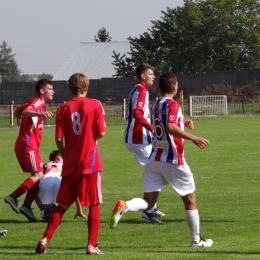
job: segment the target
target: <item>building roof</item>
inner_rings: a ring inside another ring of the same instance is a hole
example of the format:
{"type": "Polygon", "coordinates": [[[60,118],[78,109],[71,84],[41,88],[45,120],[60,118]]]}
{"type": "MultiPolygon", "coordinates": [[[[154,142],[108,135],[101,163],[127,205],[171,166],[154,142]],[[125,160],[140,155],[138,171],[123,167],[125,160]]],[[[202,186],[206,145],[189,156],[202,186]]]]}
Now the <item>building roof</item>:
{"type": "Polygon", "coordinates": [[[115,60],[112,58],[114,50],[118,54],[123,55],[130,51],[130,44],[127,40],[122,42],[94,42],[80,43],[74,50],[71,54],[67,61],[66,60],[58,71],[54,76],[52,80],[68,80],[71,75],[78,72],[84,73],[89,79],[111,78],[116,72],[112,63],[115,60]]]}

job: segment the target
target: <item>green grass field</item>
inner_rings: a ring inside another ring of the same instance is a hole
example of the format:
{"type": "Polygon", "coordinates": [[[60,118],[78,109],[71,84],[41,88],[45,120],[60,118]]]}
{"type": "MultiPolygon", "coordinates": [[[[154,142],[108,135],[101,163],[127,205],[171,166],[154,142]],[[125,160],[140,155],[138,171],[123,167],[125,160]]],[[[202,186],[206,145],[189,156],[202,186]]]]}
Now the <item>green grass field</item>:
{"type": "MultiPolygon", "coordinates": [[[[190,142],[185,142],[186,159],[195,176],[198,207],[201,220],[201,234],[214,240],[212,248],[190,248],[188,229],[184,220],[184,209],[181,201],[169,186],[165,187],[160,195],[158,203],[160,208],[166,215],[163,219],[163,224],[151,224],[142,219],[139,212],[129,212],[123,216],[116,228],[111,230],[108,222],[114,203],[119,199],[127,200],[136,197],[142,197],[142,180],[141,176],[142,168],[137,166],[133,156],[124,146],[123,141],[124,125],[109,125],[106,136],[99,143],[104,166],[103,179],[103,196],[104,202],[101,206],[101,226],[99,238],[99,247],[104,255],[94,257],[105,259],[236,259],[260,259],[260,245],[259,241],[260,227],[260,208],[259,197],[260,175],[259,169],[260,117],[238,118],[196,119],[193,133],[210,139],[210,146],[202,151],[190,142]]],[[[85,259],[86,232],[86,221],[81,219],[74,220],[75,206],[71,207],[65,215],[61,225],[54,236],[45,255],[36,255],[34,251],[36,243],[41,237],[46,226],[43,222],[31,223],[22,215],[14,213],[8,205],[4,203],[3,198],[17,187],[28,175],[21,171],[13,151],[13,146],[18,132],[17,128],[8,129],[2,128],[0,132],[0,165],[1,169],[0,180],[1,185],[0,194],[0,229],[9,229],[7,236],[0,238],[0,259],[53,259],[57,260],[68,259],[85,259]]],[[[48,161],[48,153],[55,148],[53,127],[45,127],[41,149],[44,161],[48,161]]],[[[34,213],[39,217],[39,211],[33,203],[34,213]]],[[[83,208],[86,215],[88,208],[83,208]]],[[[20,205],[24,198],[20,197],[20,205]]]]}

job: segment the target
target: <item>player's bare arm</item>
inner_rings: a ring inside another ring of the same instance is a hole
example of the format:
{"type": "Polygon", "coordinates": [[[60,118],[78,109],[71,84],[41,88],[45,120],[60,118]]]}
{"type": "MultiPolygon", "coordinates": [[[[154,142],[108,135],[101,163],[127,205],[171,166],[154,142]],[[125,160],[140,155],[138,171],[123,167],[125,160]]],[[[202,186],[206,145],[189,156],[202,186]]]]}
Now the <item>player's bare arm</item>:
{"type": "Polygon", "coordinates": [[[59,152],[63,159],[64,155],[64,149],[63,138],[55,138],[56,145],[58,150],[59,150],[59,152]]]}
{"type": "Polygon", "coordinates": [[[186,119],[188,120],[184,120],[184,124],[186,128],[187,127],[189,129],[194,129],[194,125],[192,120],[190,119],[186,119]]]}
{"type": "Polygon", "coordinates": [[[35,112],[37,111],[28,110],[24,110],[21,115],[21,116],[30,118],[31,117],[40,116],[46,118],[44,119],[50,118],[54,115],[53,114],[51,111],[35,112]]]}
{"type": "Polygon", "coordinates": [[[209,141],[207,139],[193,135],[184,131],[175,124],[173,123],[168,123],[167,126],[167,132],[172,135],[176,137],[177,137],[192,141],[195,145],[202,149],[209,145],[209,141]]]}
{"type": "Polygon", "coordinates": [[[100,132],[102,133],[98,133],[96,139],[97,137],[97,141],[98,140],[105,136],[105,132],[100,132]]]}

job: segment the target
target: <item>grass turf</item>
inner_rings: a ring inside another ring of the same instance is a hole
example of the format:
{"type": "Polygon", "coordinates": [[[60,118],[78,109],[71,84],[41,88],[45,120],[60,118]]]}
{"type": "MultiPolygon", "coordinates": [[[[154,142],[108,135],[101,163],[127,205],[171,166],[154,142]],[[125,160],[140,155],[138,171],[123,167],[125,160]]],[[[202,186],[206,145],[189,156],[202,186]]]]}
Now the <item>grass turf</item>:
{"type": "MultiPolygon", "coordinates": [[[[115,229],[109,229],[108,220],[115,202],[119,199],[127,200],[136,197],[142,197],[142,180],[141,176],[142,168],[137,166],[133,155],[124,147],[123,140],[124,125],[108,126],[107,135],[99,143],[104,166],[103,179],[103,196],[104,202],[101,206],[101,225],[99,237],[99,247],[104,255],[95,257],[107,259],[260,259],[259,233],[260,207],[258,203],[260,178],[258,165],[260,137],[259,133],[260,117],[252,117],[248,118],[233,118],[199,119],[195,121],[195,129],[191,131],[197,135],[210,139],[210,146],[205,149],[201,150],[189,141],[185,141],[186,159],[195,176],[197,201],[201,222],[201,235],[212,238],[215,244],[210,248],[190,248],[188,229],[184,220],[184,212],[182,202],[168,185],[160,194],[158,204],[160,208],[166,215],[163,219],[163,224],[151,224],[140,218],[140,212],[129,212],[124,215],[115,229]]],[[[0,238],[0,259],[85,259],[86,229],[86,221],[82,219],[73,219],[75,208],[74,204],[66,213],[44,256],[34,254],[35,245],[45,230],[46,224],[40,222],[36,223],[29,223],[23,215],[14,213],[8,205],[3,202],[3,198],[12,191],[29,175],[22,173],[14,154],[13,147],[18,131],[17,127],[11,129],[0,129],[0,162],[1,168],[0,181],[1,185],[0,196],[0,229],[9,229],[7,236],[0,238]]],[[[48,155],[51,150],[56,149],[54,141],[54,127],[45,127],[41,149],[44,161],[48,161],[48,155]]],[[[37,206],[33,204],[35,215],[40,216],[37,206]]],[[[83,208],[86,215],[88,208],[83,208]]],[[[20,197],[20,205],[24,198],[20,197]]]]}

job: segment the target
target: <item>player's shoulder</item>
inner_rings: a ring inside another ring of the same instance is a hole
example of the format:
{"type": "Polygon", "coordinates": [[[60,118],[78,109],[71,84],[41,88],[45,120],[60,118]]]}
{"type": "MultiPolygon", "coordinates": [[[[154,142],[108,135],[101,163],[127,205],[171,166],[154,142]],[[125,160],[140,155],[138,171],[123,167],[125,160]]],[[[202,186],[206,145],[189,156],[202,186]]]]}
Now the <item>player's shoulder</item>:
{"type": "Polygon", "coordinates": [[[168,104],[171,106],[180,107],[181,106],[180,103],[175,100],[171,99],[168,99],[168,104]]]}
{"type": "Polygon", "coordinates": [[[90,104],[101,106],[102,106],[102,104],[98,99],[92,98],[86,98],[86,101],[84,102],[88,102],[90,104]]]}

